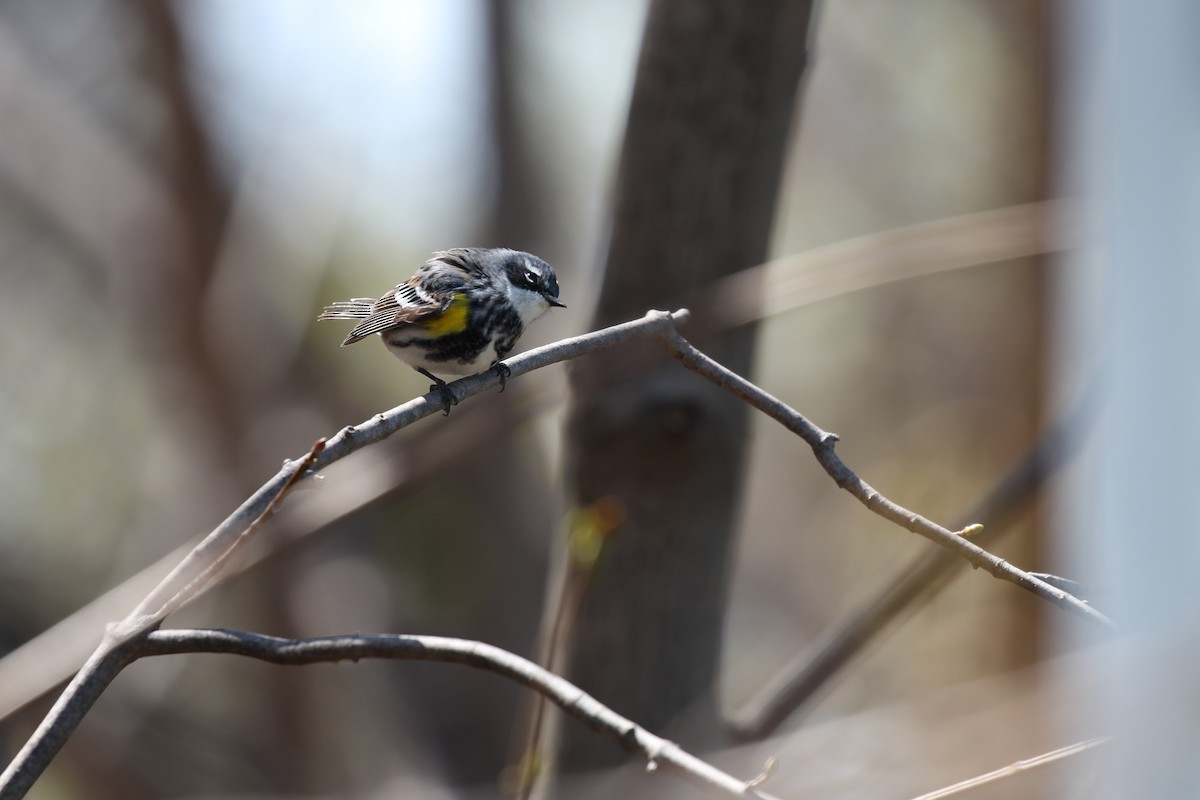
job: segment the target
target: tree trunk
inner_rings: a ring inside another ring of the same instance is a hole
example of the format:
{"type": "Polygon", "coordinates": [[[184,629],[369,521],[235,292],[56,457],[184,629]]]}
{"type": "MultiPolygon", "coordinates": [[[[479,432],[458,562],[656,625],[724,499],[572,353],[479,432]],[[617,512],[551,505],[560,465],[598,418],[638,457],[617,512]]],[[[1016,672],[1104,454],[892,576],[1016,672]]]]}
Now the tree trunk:
{"type": "MultiPolygon", "coordinates": [[[[578,362],[572,373],[574,400],[568,424],[569,487],[576,509],[607,498],[623,509],[623,522],[609,538],[590,575],[566,649],[568,678],[635,721],[658,730],[687,710],[690,724],[680,741],[692,748],[712,743],[717,721],[714,686],[719,658],[728,569],[746,449],[747,411],[741,404],[661,357],[656,346],[625,348],[578,362]]],[[[806,59],[812,3],[795,0],[657,0],[650,9],[620,164],[607,269],[594,321],[596,327],[695,300],[714,280],[765,260],[795,98],[806,59]]],[[[752,363],[756,330],[721,331],[697,317],[684,333],[739,374],[747,374],[752,363]]],[[[562,732],[558,762],[565,771],[598,766],[621,760],[621,752],[590,732],[568,724],[562,732]]]]}

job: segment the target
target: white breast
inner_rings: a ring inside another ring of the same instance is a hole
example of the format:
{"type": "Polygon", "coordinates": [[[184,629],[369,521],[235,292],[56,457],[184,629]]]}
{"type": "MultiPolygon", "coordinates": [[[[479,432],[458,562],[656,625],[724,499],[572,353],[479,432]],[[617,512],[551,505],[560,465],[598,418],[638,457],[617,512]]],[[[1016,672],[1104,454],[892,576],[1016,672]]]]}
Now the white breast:
{"type": "Polygon", "coordinates": [[[540,293],[508,284],[507,289],[510,300],[517,311],[524,325],[527,326],[542,315],[549,309],[550,305],[540,293]]]}

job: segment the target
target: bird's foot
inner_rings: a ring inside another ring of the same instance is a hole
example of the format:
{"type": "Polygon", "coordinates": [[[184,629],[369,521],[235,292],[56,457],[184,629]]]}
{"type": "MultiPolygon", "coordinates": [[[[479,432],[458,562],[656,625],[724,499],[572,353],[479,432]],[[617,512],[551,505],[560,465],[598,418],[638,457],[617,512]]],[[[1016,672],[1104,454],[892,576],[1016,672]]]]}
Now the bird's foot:
{"type": "Polygon", "coordinates": [[[439,379],[435,383],[430,386],[430,391],[439,393],[441,400],[444,416],[448,416],[452,407],[457,405],[459,401],[453,391],[446,382],[439,379]]]}
{"type": "Polygon", "coordinates": [[[450,388],[447,382],[420,367],[416,367],[417,371],[434,382],[430,387],[429,391],[439,393],[444,414],[444,416],[448,416],[452,407],[458,404],[458,398],[450,388]]]}
{"type": "Polygon", "coordinates": [[[502,362],[498,362],[492,366],[499,378],[500,382],[500,393],[505,390],[508,378],[511,376],[511,370],[507,365],[502,362]]]}

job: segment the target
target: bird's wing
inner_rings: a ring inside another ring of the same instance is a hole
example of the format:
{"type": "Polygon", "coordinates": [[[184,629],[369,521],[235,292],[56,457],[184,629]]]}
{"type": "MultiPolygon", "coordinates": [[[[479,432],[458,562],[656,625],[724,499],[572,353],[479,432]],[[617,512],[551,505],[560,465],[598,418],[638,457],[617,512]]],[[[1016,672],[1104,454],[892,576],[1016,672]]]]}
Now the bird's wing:
{"type": "Polygon", "coordinates": [[[352,344],[371,335],[397,326],[430,322],[436,319],[448,310],[456,297],[472,280],[470,249],[438,251],[419,269],[416,275],[376,300],[357,298],[327,306],[317,320],[339,319],[362,320],[347,336],[342,345],[352,344]]]}
{"type": "Polygon", "coordinates": [[[397,286],[377,300],[358,298],[329,305],[318,318],[319,320],[338,319],[362,320],[347,336],[342,345],[348,345],[395,326],[425,322],[440,315],[450,303],[451,297],[434,296],[418,290],[411,280],[397,286]]]}

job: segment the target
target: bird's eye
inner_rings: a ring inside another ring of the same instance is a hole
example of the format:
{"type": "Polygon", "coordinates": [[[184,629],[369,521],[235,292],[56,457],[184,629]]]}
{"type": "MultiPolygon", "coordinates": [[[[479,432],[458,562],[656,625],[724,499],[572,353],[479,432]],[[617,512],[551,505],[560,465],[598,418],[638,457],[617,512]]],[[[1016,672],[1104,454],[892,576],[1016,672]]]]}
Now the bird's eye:
{"type": "Polygon", "coordinates": [[[535,271],[526,269],[523,276],[524,280],[529,286],[534,287],[538,285],[540,277],[535,271]]]}

